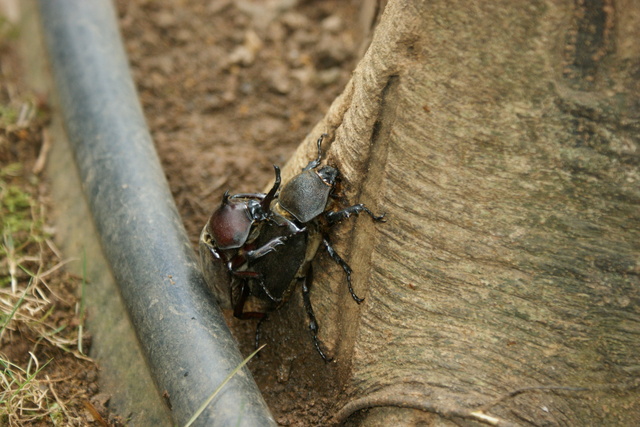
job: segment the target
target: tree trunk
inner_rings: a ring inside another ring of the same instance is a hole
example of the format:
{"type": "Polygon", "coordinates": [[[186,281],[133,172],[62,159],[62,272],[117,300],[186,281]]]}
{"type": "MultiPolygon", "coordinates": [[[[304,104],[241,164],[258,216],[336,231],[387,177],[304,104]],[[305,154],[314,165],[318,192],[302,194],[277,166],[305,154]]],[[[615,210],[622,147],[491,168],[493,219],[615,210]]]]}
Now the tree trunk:
{"type": "MultiPolygon", "coordinates": [[[[331,230],[331,241],[352,267],[355,292],[366,300],[358,306],[349,296],[342,271],[326,255],[317,258],[311,298],[321,327],[320,339],[338,362],[329,381],[341,393],[334,406],[334,421],[370,425],[461,417],[483,422],[586,425],[632,425],[640,420],[639,378],[640,368],[640,171],[638,167],[640,124],[640,6],[638,2],[602,0],[512,2],[504,0],[482,2],[389,0],[369,47],[346,89],[282,173],[285,182],[314,156],[315,140],[321,132],[329,132],[327,162],[340,168],[347,200],[387,214],[388,223],[374,223],[365,217],[347,221],[331,230]]],[[[298,345],[309,345],[306,336],[298,345]]]]}

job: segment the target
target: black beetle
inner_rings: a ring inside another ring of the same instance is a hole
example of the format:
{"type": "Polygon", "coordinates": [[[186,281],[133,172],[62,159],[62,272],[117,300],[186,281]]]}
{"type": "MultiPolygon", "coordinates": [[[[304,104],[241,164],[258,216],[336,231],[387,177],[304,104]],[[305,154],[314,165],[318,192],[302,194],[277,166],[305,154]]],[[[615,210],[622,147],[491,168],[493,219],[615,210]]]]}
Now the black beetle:
{"type": "MultiPolygon", "coordinates": [[[[200,251],[202,266],[206,281],[223,308],[233,308],[235,316],[241,318],[256,317],[264,319],[267,313],[278,308],[288,299],[298,282],[302,283],[303,300],[309,319],[315,347],[325,361],[329,360],[324,353],[317,338],[318,328],[309,297],[309,288],[311,280],[311,263],[320,245],[324,245],[332,259],[340,265],[346,273],[349,291],[357,303],[364,301],[353,292],[351,281],[351,268],[335,251],[326,237],[327,230],[338,221],[363,211],[377,221],[384,221],[384,215],[376,216],[361,203],[338,211],[328,210],[331,205],[339,174],[339,170],[331,166],[323,166],[319,168],[322,157],[321,146],[325,133],[317,140],[318,156],[313,160],[277,194],[280,183],[279,169],[275,166],[276,180],[268,194],[240,194],[229,197],[225,192],[222,204],[211,216],[200,235],[200,251]]],[[[256,335],[256,344],[259,339],[259,323],[256,335]]]]}
{"type": "Polygon", "coordinates": [[[241,318],[260,317],[262,308],[258,307],[256,312],[245,312],[244,305],[249,295],[259,293],[248,288],[253,284],[257,284],[265,295],[275,300],[264,283],[261,276],[246,269],[247,263],[271,252],[284,243],[282,236],[277,236],[273,239],[259,246],[257,241],[265,221],[271,217],[270,204],[274,199],[280,184],[280,170],[275,166],[276,179],[274,185],[268,194],[258,193],[244,193],[231,196],[225,191],[221,205],[214,211],[202,231],[199,243],[200,247],[201,267],[208,285],[222,308],[230,308],[234,310],[234,315],[241,318]],[[246,281],[252,279],[251,283],[246,281]]]}
{"type": "Polygon", "coordinates": [[[274,203],[273,210],[285,217],[301,224],[318,223],[322,237],[318,241],[318,245],[322,242],[333,260],[341,266],[346,273],[348,286],[351,295],[356,302],[360,303],[364,300],[358,297],[353,290],[351,280],[352,270],[348,265],[336,252],[330,244],[325,235],[326,230],[341,220],[364,211],[375,221],[384,221],[384,215],[376,216],[363,204],[358,204],[336,211],[329,210],[339,175],[338,169],[327,165],[319,168],[322,157],[321,143],[326,134],[322,134],[317,141],[318,154],[316,159],[310,161],[300,174],[296,176],[284,186],[274,203]]]}

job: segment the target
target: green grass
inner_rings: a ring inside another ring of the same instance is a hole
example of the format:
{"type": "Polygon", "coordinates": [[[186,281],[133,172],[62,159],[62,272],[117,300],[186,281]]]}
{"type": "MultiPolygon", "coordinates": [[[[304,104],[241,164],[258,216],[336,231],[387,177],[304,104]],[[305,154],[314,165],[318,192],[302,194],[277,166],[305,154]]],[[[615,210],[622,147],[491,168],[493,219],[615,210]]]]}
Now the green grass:
{"type": "Polygon", "coordinates": [[[0,246],[0,288],[10,286],[13,292],[17,292],[17,285],[22,268],[35,260],[30,245],[42,243],[48,237],[44,231],[42,221],[36,217],[37,204],[32,195],[19,186],[11,183],[13,177],[20,174],[22,169],[21,164],[15,163],[4,167],[0,171],[0,219],[2,240],[0,246]]]}

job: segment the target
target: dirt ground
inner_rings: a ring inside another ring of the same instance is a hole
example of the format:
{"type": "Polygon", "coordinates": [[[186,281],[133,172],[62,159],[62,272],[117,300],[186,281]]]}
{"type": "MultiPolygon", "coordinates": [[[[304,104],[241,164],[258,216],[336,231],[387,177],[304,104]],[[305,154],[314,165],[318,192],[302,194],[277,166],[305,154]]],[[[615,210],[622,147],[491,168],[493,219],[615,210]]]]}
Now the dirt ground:
{"type": "MultiPolygon", "coordinates": [[[[195,248],[200,231],[225,190],[232,193],[263,191],[273,176],[272,164],[283,165],[301,141],[325,113],[347,82],[361,52],[361,36],[358,25],[360,1],[248,0],[180,1],[118,0],[117,5],[121,27],[134,78],[149,126],[178,207],[195,248]]],[[[319,387],[301,380],[301,371],[311,369],[317,377],[331,374],[310,343],[305,354],[286,354],[286,337],[267,347],[259,359],[251,362],[250,367],[277,421],[283,425],[321,425],[338,391],[319,387]]],[[[253,350],[254,321],[238,321],[228,315],[228,321],[246,356],[253,350]]],[[[278,314],[292,328],[307,329],[305,315],[294,304],[278,314]]],[[[264,342],[273,343],[275,331],[267,322],[263,329],[264,342]]]]}
{"type": "Polygon", "coordinates": [[[195,244],[202,226],[225,190],[233,192],[262,190],[273,176],[273,164],[282,165],[344,87],[356,62],[358,2],[336,0],[332,1],[239,1],[219,0],[208,2],[185,0],[179,2],[134,0],[117,2],[122,31],[133,74],[148,123],[185,225],[195,244]]]}

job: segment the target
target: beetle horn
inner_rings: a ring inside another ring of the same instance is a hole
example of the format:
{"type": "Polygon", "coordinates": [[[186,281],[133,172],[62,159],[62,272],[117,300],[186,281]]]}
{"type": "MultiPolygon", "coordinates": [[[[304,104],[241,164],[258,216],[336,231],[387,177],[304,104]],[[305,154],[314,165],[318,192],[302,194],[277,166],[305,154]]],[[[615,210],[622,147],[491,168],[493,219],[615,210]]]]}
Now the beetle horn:
{"type": "Polygon", "coordinates": [[[273,186],[261,202],[260,204],[263,211],[266,213],[270,212],[270,204],[274,199],[279,188],[281,181],[280,168],[274,164],[275,176],[275,181],[273,186]]]}
{"type": "Polygon", "coordinates": [[[223,194],[221,206],[226,206],[224,205],[228,204],[229,194],[229,190],[228,190],[223,194]]]}

